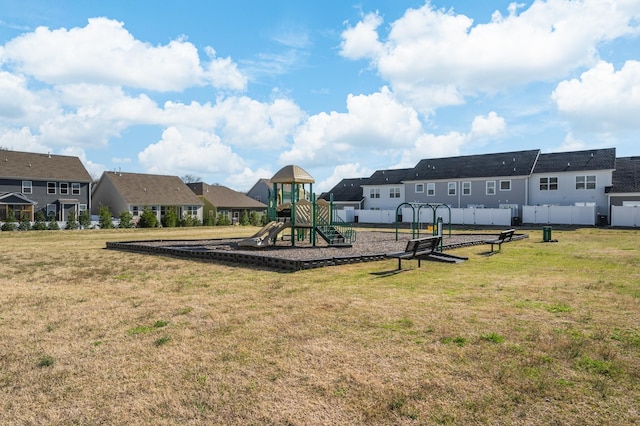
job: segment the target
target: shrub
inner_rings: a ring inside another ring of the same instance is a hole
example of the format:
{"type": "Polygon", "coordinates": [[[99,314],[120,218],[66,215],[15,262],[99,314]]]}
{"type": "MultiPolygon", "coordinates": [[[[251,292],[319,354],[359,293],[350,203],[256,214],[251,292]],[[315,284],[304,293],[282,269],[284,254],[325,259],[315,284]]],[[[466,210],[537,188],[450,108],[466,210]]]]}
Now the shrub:
{"type": "Polygon", "coordinates": [[[165,227],[176,227],[178,222],[178,218],[176,212],[175,213],[175,208],[172,207],[167,210],[166,214],[162,217],[161,222],[164,228],[165,227]]]}
{"type": "Polygon", "coordinates": [[[76,215],[75,211],[70,211],[67,220],[66,228],[64,229],[71,230],[78,229],[79,225],[76,219],[76,215]]]}
{"type": "Polygon", "coordinates": [[[54,217],[53,219],[50,220],[47,226],[47,229],[50,230],[58,230],[60,229],[57,220],[56,221],[54,217]]]}
{"type": "Polygon", "coordinates": [[[244,210],[240,218],[239,223],[241,226],[245,226],[249,225],[249,216],[247,210],[244,210]]]}
{"type": "Polygon", "coordinates": [[[84,210],[79,216],[79,225],[83,228],[88,228],[91,224],[91,216],[89,210],[84,210]]]}
{"type": "Polygon", "coordinates": [[[205,226],[215,226],[216,224],[216,216],[213,214],[208,214],[210,215],[206,215],[203,224],[205,226]]]}
{"type": "Polygon", "coordinates": [[[25,212],[21,212],[20,222],[18,226],[18,229],[22,231],[27,231],[31,229],[31,224],[30,219],[27,213],[25,212]]]}
{"type": "Polygon", "coordinates": [[[7,217],[5,222],[0,228],[3,231],[14,231],[17,229],[17,225],[14,223],[16,220],[14,212],[12,209],[9,209],[7,213],[7,217]]]}
{"type": "Polygon", "coordinates": [[[133,228],[134,224],[133,223],[133,216],[131,212],[127,211],[124,211],[120,213],[119,220],[120,218],[119,228],[126,229],[133,228]]]}
{"type": "Polygon", "coordinates": [[[145,207],[141,215],[137,226],[141,228],[153,228],[157,226],[158,222],[155,212],[149,207],[145,207]]]}
{"type": "Polygon", "coordinates": [[[228,216],[221,213],[219,213],[218,216],[217,221],[217,225],[220,226],[226,226],[231,225],[231,221],[229,217],[228,216]]]}
{"type": "Polygon", "coordinates": [[[108,207],[100,203],[98,214],[99,218],[99,227],[102,229],[113,229],[112,215],[108,207]]]}
{"type": "Polygon", "coordinates": [[[262,223],[262,216],[259,212],[253,211],[252,210],[249,220],[251,225],[256,226],[260,226],[262,223]]]}
{"type": "Polygon", "coordinates": [[[37,211],[35,217],[35,221],[32,228],[34,230],[46,230],[47,226],[45,222],[46,220],[44,213],[41,211],[37,211]]]}

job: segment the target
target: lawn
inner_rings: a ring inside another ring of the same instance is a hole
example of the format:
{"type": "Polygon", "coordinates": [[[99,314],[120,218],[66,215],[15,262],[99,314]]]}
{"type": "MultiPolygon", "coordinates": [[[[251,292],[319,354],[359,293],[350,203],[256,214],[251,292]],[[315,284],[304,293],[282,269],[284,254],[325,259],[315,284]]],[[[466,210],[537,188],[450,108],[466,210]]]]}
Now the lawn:
{"type": "Polygon", "coordinates": [[[488,247],[476,246],[451,251],[470,259],[458,265],[405,261],[401,273],[388,273],[397,267],[396,259],[285,273],[174,258],[105,250],[105,242],[144,239],[186,239],[249,236],[256,228],[228,227],[175,229],[1,232],[0,242],[0,424],[272,424],[277,425],[338,424],[456,424],[640,424],[640,230],[577,229],[552,231],[556,243],[542,243],[542,229],[527,230],[531,238],[504,244],[501,253],[486,257],[488,247]]]}

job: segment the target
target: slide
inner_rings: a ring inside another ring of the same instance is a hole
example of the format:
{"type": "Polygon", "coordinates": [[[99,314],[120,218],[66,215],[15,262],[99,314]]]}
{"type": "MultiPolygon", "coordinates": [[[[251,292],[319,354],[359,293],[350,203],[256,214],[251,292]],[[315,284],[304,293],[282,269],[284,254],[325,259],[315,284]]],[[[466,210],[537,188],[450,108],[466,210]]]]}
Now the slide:
{"type": "Polygon", "coordinates": [[[272,221],[259,230],[256,234],[249,238],[243,240],[238,243],[239,246],[244,247],[248,247],[259,248],[271,245],[274,238],[286,228],[290,227],[290,224],[284,223],[285,222],[272,221]]]}

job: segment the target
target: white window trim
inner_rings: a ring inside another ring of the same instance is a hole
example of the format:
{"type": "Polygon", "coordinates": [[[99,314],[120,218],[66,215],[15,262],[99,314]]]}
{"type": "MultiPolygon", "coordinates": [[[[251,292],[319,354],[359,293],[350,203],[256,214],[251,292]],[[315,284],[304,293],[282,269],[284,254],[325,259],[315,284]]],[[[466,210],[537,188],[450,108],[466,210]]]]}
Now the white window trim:
{"type": "Polygon", "coordinates": [[[457,194],[457,182],[448,182],[447,187],[447,192],[448,196],[456,196],[457,194]],[[453,193],[452,191],[453,188],[453,193]]]}
{"type": "Polygon", "coordinates": [[[415,192],[418,193],[424,193],[425,191],[425,187],[424,183],[416,183],[415,186],[415,192]]]}
{"type": "Polygon", "coordinates": [[[464,196],[469,196],[473,193],[471,191],[472,185],[470,181],[465,181],[461,183],[461,194],[464,196]],[[467,190],[468,188],[468,192],[466,194],[465,191],[465,186],[467,186],[468,184],[467,190]]]}
{"type": "Polygon", "coordinates": [[[511,191],[512,185],[512,181],[510,180],[500,180],[499,183],[498,190],[501,191],[511,191]],[[502,186],[503,183],[507,183],[507,181],[509,185],[508,189],[503,189],[502,186]]]}
{"type": "Polygon", "coordinates": [[[485,184],[485,190],[486,195],[496,195],[496,181],[486,181],[485,184]],[[490,191],[490,186],[492,186],[492,191],[490,191]]]}
{"type": "Polygon", "coordinates": [[[426,187],[427,192],[427,196],[435,196],[435,183],[427,183],[426,187]]]}
{"type": "Polygon", "coordinates": [[[26,181],[22,181],[22,193],[25,194],[32,194],[33,192],[33,186],[32,181],[28,181],[24,180],[26,181]]]}
{"type": "Polygon", "coordinates": [[[71,191],[72,195],[80,195],[81,191],[81,187],[80,183],[71,183],[71,191]]]}
{"type": "Polygon", "coordinates": [[[53,195],[57,194],[57,186],[56,182],[47,182],[47,194],[51,194],[53,195]],[[53,192],[50,192],[50,184],[53,184],[53,192]]]}
{"type": "Polygon", "coordinates": [[[70,187],[68,183],[64,182],[60,182],[59,185],[59,191],[60,195],[69,195],[70,187]],[[65,188],[64,191],[63,193],[63,188],[65,188]]]}

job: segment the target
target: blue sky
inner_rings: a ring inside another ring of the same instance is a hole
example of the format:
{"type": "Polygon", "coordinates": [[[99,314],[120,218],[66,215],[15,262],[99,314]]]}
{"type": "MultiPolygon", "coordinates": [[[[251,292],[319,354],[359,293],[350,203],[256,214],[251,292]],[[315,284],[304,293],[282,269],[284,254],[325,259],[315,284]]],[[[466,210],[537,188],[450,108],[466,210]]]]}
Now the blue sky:
{"type": "Polygon", "coordinates": [[[152,1],[95,1],[0,0],[0,148],[78,156],[96,179],[105,170],[194,176],[244,192],[260,178],[269,178],[284,165],[297,164],[316,178],[315,191],[326,191],[343,178],[366,177],[376,170],[414,166],[420,159],[539,148],[546,152],[616,147],[618,156],[640,155],[640,2],[633,0],[468,1],[464,0],[412,1],[386,0],[263,1],[259,0],[158,2],[152,1]]]}

